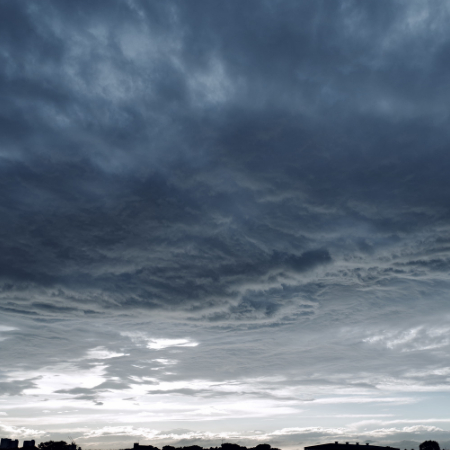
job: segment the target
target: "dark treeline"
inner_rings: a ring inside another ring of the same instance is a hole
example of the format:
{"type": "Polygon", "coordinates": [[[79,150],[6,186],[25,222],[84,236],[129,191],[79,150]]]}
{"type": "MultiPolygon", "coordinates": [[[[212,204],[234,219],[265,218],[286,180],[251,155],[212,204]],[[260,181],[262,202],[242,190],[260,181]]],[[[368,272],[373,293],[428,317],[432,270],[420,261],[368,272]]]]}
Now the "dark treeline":
{"type": "Polygon", "coordinates": [[[76,443],[74,442],[73,442],[69,444],[67,442],[63,441],[54,441],[50,441],[42,442],[38,445],[38,449],[43,450],[82,450],[81,447],[77,447],[76,443]]]}
{"type": "Polygon", "coordinates": [[[430,440],[427,440],[420,444],[419,449],[422,450],[440,450],[440,447],[438,442],[430,440]]]}
{"type": "MultiPolygon", "coordinates": [[[[248,448],[235,443],[222,443],[221,447],[206,447],[206,448],[196,445],[186,446],[180,447],[176,447],[168,445],[162,447],[162,450],[281,450],[273,447],[269,444],[260,444],[254,447],[248,448]]],[[[438,442],[429,440],[422,442],[419,446],[419,450],[441,450],[438,442]]],[[[161,450],[160,448],[150,445],[141,445],[135,444],[134,450],[161,450]]]]}
{"type": "MultiPolygon", "coordinates": [[[[254,447],[248,448],[235,443],[222,443],[220,447],[206,447],[206,448],[196,445],[177,447],[167,445],[162,447],[162,450],[281,450],[273,447],[269,444],[260,444],[254,447]]],[[[64,441],[49,441],[45,442],[41,442],[38,447],[39,450],[83,450],[77,446],[75,442],[69,444],[64,441]]],[[[439,442],[429,440],[421,443],[419,447],[420,450],[440,450],[439,442]]],[[[132,450],[161,450],[160,448],[150,445],[143,445],[135,444],[132,450]]]]}
{"type": "MultiPolygon", "coordinates": [[[[255,447],[248,448],[234,443],[222,443],[220,447],[212,447],[206,448],[196,445],[186,446],[180,447],[176,447],[168,445],[162,447],[162,450],[280,450],[280,449],[272,447],[268,444],[260,444],[255,447]]],[[[135,449],[148,450],[160,450],[160,448],[149,445],[140,445],[142,446],[135,447],[135,449]]]]}

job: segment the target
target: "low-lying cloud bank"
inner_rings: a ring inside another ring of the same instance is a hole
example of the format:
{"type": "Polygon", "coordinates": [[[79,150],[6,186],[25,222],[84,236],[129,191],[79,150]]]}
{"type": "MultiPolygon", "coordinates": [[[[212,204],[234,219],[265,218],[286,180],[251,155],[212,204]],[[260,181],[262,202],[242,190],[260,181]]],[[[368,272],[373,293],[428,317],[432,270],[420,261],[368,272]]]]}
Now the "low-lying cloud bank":
{"type": "Polygon", "coordinates": [[[232,442],[248,446],[255,446],[261,443],[266,443],[283,448],[298,448],[319,443],[339,441],[357,441],[361,443],[366,442],[381,445],[398,446],[402,449],[406,445],[412,449],[418,449],[419,445],[424,439],[431,438],[440,441],[442,449],[449,443],[450,431],[445,431],[438,427],[425,425],[411,425],[395,427],[374,429],[370,431],[364,431],[357,427],[328,428],[320,427],[305,427],[285,428],[268,432],[257,431],[249,432],[223,432],[217,433],[193,431],[185,429],[178,429],[163,431],[145,428],[136,428],[131,426],[117,427],[107,427],[89,432],[79,438],[79,442],[94,442],[97,437],[105,438],[112,444],[115,439],[127,438],[138,441],[160,447],[167,445],[181,446],[198,445],[206,447],[213,446],[220,446],[221,441],[232,442]]]}
{"type": "MultiPolygon", "coordinates": [[[[139,442],[143,445],[153,445],[161,448],[165,445],[181,446],[198,445],[206,447],[213,446],[220,447],[222,442],[231,442],[249,446],[255,446],[261,443],[266,443],[283,448],[298,448],[319,443],[339,441],[357,441],[361,443],[366,442],[374,444],[396,446],[401,448],[406,447],[416,450],[424,439],[438,440],[444,449],[450,442],[450,431],[445,431],[439,427],[422,424],[403,426],[380,427],[370,430],[362,430],[362,423],[354,426],[337,428],[313,427],[298,427],[278,429],[271,432],[255,431],[236,432],[228,431],[217,432],[197,431],[179,428],[165,431],[143,427],[125,426],[107,426],[82,433],[78,431],[76,435],[77,444],[85,448],[96,448],[108,446],[130,446],[135,442],[139,442]]],[[[4,426],[0,424],[0,428],[3,433],[12,433],[19,438],[24,439],[33,437],[46,440],[46,433],[31,429],[4,426]]]]}

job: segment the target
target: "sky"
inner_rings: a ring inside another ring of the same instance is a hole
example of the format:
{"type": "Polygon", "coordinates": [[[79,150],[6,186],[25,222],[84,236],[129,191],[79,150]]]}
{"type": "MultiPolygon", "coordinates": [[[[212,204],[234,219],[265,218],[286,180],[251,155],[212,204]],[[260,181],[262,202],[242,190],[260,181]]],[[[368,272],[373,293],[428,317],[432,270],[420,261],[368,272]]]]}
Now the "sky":
{"type": "Polygon", "coordinates": [[[450,447],[450,207],[450,3],[421,0],[327,1],[258,0],[120,1],[0,0],[0,436],[22,440],[74,440],[84,449],[128,449],[133,443],[218,446],[223,440],[249,446],[265,442],[283,449],[301,449],[306,445],[337,441],[366,442],[412,449],[428,438],[450,447]]]}

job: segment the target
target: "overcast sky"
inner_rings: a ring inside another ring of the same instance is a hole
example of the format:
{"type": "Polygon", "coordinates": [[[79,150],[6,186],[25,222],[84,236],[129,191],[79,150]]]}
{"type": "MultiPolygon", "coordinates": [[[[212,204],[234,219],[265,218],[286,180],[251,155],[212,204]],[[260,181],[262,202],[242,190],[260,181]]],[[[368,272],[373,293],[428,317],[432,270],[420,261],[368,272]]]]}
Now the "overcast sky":
{"type": "Polygon", "coordinates": [[[259,0],[120,1],[0,0],[0,437],[74,440],[84,448],[124,448],[135,442],[157,445],[220,445],[222,439],[248,445],[265,442],[284,449],[337,440],[412,448],[427,438],[450,446],[450,148],[450,3],[433,1],[259,0]]]}

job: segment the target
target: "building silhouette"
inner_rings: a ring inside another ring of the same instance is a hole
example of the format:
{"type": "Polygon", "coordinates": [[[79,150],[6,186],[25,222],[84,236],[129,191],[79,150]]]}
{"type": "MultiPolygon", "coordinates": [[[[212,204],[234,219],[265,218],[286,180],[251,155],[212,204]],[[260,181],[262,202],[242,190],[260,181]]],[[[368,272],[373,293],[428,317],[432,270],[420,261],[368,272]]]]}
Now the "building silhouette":
{"type": "Polygon", "coordinates": [[[3,449],[17,449],[19,444],[17,439],[15,440],[10,439],[6,438],[1,438],[0,444],[0,448],[3,449]]]}
{"type": "Polygon", "coordinates": [[[386,446],[382,446],[370,445],[368,442],[364,445],[359,445],[359,443],[351,444],[349,442],[341,443],[337,442],[316,445],[310,446],[303,448],[306,450],[388,450],[386,449],[393,450],[401,450],[396,448],[386,446]]]}
{"type": "MultiPolygon", "coordinates": [[[[0,449],[16,449],[20,448],[19,445],[19,441],[6,438],[1,438],[0,445],[0,449]]],[[[35,445],[35,440],[26,440],[24,441],[23,442],[23,449],[32,450],[37,448],[35,445]]],[[[77,450],[75,449],[68,449],[71,450],[77,450]]]]}
{"type": "Polygon", "coordinates": [[[155,447],[151,445],[141,445],[138,443],[134,443],[133,450],[154,450],[152,449],[160,450],[155,447]]]}

